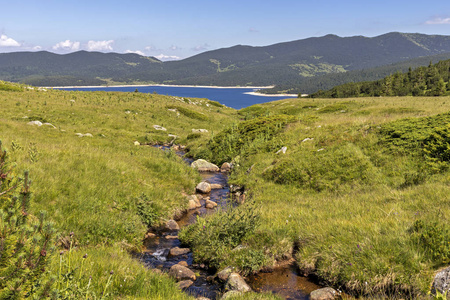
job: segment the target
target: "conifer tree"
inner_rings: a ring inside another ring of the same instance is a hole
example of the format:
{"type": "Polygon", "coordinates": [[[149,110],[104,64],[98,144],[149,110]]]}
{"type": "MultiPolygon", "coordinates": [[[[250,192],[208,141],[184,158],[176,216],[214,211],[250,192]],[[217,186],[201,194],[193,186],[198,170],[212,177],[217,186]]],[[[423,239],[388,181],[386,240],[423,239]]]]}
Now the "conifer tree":
{"type": "Polygon", "coordinates": [[[53,244],[54,229],[51,223],[45,221],[45,213],[41,212],[38,217],[30,215],[29,210],[31,193],[29,176],[27,171],[22,179],[14,175],[13,170],[7,159],[7,152],[3,149],[0,141],[0,299],[21,299],[25,298],[40,299],[48,297],[52,286],[52,280],[45,279],[44,275],[53,244]]]}

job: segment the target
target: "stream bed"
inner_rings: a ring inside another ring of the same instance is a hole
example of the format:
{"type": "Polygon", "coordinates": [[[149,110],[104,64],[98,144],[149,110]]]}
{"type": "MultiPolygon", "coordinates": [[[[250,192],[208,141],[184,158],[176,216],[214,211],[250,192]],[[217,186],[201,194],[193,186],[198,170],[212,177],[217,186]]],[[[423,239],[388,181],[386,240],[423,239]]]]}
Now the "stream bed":
{"type": "MultiPolygon", "coordinates": [[[[206,297],[210,299],[219,299],[223,292],[223,285],[213,280],[215,274],[215,270],[210,270],[207,265],[195,263],[192,252],[174,256],[170,255],[170,250],[176,247],[182,247],[181,242],[178,238],[178,230],[163,230],[159,231],[154,231],[152,235],[143,242],[146,249],[140,256],[140,260],[149,268],[156,269],[166,272],[174,265],[183,261],[187,263],[188,268],[195,273],[197,278],[191,286],[182,289],[187,293],[197,297],[206,297]]],[[[310,299],[309,293],[321,287],[306,277],[298,275],[296,265],[287,265],[287,266],[275,269],[271,272],[261,272],[247,277],[246,281],[255,292],[271,292],[280,296],[285,299],[310,299]]],[[[214,213],[218,208],[212,209],[205,208],[205,201],[208,199],[217,203],[219,208],[226,208],[230,197],[230,193],[227,173],[215,172],[200,172],[202,180],[214,184],[219,184],[224,188],[218,189],[214,189],[200,200],[202,207],[192,210],[187,211],[180,219],[176,221],[180,228],[193,224],[196,220],[197,216],[202,216],[214,213]]],[[[193,161],[186,160],[187,164],[193,161]]]]}

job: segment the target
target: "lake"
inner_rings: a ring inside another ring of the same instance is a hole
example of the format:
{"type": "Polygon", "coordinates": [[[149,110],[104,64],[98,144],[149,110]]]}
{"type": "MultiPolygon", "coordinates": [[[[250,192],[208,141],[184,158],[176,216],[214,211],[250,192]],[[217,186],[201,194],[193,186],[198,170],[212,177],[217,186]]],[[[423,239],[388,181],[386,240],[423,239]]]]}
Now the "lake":
{"type": "Polygon", "coordinates": [[[103,91],[126,92],[134,92],[137,88],[139,92],[146,93],[151,93],[155,92],[161,95],[168,95],[181,97],[204,98],[211,100],[213,100],[232,108],[239,109],[250,106],[255,104],[268,102],[288,98],[296,98],[296,96],[260,96],[246,93],[255,92],[258,88],[233,88],[197,87],[171,86],[122,86],[120,87],[83,87],[59,88],[57,89],[87,91],[103,91]]]}

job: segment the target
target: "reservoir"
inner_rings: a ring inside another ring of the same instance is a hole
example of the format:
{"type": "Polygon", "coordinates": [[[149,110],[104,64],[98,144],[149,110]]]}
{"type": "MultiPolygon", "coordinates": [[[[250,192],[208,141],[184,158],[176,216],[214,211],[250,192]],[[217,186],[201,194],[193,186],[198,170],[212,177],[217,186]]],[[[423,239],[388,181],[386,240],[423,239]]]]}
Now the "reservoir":
{"type": "Polygon", "coordinates": [[[181,97],[204,98],[215,101],[232,108],[239,109],[256,104],[289,98],[296,98],[296,95],[291,95],[271,96],[248,94],[256,92],[259,88],[248,88],[214,87],[197,87],[175,86],[148,85],[146,86],[128,86],[106,87],[81,87],[59,88],[64,90],[93,91],[126,92],[133,92],[137,90],[142,93],[156,93],[162,95],[167,95],[181,97]]]}

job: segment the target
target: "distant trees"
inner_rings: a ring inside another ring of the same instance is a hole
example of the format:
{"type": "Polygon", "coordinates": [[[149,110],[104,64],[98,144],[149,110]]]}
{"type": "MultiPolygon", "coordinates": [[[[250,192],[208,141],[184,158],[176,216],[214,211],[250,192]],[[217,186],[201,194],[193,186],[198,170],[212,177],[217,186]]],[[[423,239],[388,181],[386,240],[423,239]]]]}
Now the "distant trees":
{"type": "Polygon", "coordinates": [[[450,60],[445,60],[433,65],[431,62],[427,67],[420,67],[414,70],[409,68],[408,72],[403,73],[397,72],[386,77],[380,80],[368,82],[352,82],[337,86],[327,91],[319,91],[311,95],[312,98],[322,98],[326,97],[337,98],[360,97],[389,96],[405,96],[409,95],[416,96],[433,96],[450,95],[450,89],[449,77],[450,71],[450,60]]]}

